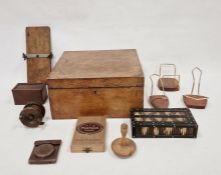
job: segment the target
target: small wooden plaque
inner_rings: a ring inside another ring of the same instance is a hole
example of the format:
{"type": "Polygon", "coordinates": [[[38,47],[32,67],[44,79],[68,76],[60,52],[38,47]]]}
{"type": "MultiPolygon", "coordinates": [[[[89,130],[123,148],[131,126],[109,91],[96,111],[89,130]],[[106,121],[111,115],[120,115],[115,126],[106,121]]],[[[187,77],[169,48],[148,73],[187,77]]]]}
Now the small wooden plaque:
{"type": "Polygon", "coordinates": [[[56,163],[58,157],[59,151],[60,146],[62,141],[60,140],[39,140],[34,142],[34,147],[30,156],[29,160],[29,164],[49,164],[56,163]]]}
{"type": "Polygon", "coordinates": [[[104,117],[86,117],[82,118],[79,118],[77,123],[75,131],[71,145],[71,152],[87,152],[85,153],[92,152],[104,152],[105,150],[105,140],[106,118],[104,117]]]}
{"type": "Polygon", "coordinates": [[[14,104],[17,105],[25,105],[31,102],[34,102],[40,104],[44,104],[47,99],[47,92],[46,85],[41,83],[18,83],[12,90],[12,92],[14,100],[14,104]]]}

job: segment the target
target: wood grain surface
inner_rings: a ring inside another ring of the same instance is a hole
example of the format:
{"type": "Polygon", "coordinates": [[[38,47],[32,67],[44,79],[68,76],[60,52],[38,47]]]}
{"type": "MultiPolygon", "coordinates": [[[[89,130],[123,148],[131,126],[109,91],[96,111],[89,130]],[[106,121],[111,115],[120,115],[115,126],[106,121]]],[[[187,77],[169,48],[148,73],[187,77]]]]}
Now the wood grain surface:
{"type": "Polygon", "coordinates": [[[179,86],[179,81],[175,78],[160,78],[158,82],[158,87],[161,91],[165,90],[163,91],[179,91],[180,87],[179,86]]]}
{"type": "Polygon", "coordinates": [[[71,152],[104,152],[105,150],[105,138],[106,122],[106,118],[104,117],[92,116],[90,117],[82,118],[78,119],[78,121],[75,130],[71,145],[71,152]],[[100,131],[99,129],[99,132],[89,134],[87,133],[83,133],[79,132],[78,127],[83,124],[87,124],[88,123],[94,123],[99,125],[102,127],[100,131]]]}
{"type": "Polygon", "coordinates": [[[137,50],[131,49],[126,50],[112,50],[90,51],[68,51],[64,52],[60,59],[55,66],[49,76],[47,82],[50,88],[70,88],[89,87],[108,87],[131,86],[142,86],[144,83],[143,77],[144,77],[136,51],[137,50]],[[64,85],[63,87],[60,85],[64,85]]]}
{"type": "Polygon", "coordinates": [[[116,117],[121,118],[130,117],[130,108],[139,108],[143,107],[143,87],[126,87],[124,88],[99,88],[77,89],[49,89],[49,97],[52,115],[53,119],[64,119],[77,118],[81,116],[106,115],[114,118],[116,117]]]}
{"type": "MultiPolygon", "coordinates": [[[[29,54],[50,54],[51,52],[50,32],[50,28],[45,26],[41,27],[26,27],[26,53],[29,54]]],[[[32,59],[27,59],[27,78],[29,83],[45,83],[48,75],[50,73],[51,69],[51,59],[49,58],[30,58],[32,59]]]]}
{"type": "Polygon", "coordinates": [[[155,108],[168,108],[169,104],[169,100],[167,96],[163,95],[153,95],[149,97],[149,101],[151,105],[155,108]]]}
{"type": "Polygon", "coordinates": [[[70,51],[64,52],[62,56],[50,74],[47,82],[49,89],[49,97],[52,115],[53,119],[61,119],[76,118],[82,116],[103,115],[107,115],[110,117],[129,117],[129,112],[131,108],[143,108],[143,97],[144,77],[142,69],[135,49],[129,49],[127,50],[114,50],[92,51],[70,51]]]}
{"type": "Polygon", "coordinates": [[[203,96],[199,95],[193,95],[189,94],[191,95],[183,95],[183,100],[185,104],[188,108],[204,109],[205,109],[206,105],[207,105],[208,97],[203,96]]]}

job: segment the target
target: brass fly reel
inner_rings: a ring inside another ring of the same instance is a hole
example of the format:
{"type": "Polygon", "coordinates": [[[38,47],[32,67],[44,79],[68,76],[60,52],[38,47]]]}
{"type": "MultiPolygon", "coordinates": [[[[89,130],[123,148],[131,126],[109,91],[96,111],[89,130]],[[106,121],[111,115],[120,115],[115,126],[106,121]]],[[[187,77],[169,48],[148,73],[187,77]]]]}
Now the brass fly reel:
{"type": "Polygon", "coordinates": [[[34,128],[44,124],[44,122],[42,122],[43,118],[45,114],[45,109],[43,105],[35,103],[28,103],[23,109],[20,114],[19,118],[23,125],[27,126],[28,127],[34,128]]]}

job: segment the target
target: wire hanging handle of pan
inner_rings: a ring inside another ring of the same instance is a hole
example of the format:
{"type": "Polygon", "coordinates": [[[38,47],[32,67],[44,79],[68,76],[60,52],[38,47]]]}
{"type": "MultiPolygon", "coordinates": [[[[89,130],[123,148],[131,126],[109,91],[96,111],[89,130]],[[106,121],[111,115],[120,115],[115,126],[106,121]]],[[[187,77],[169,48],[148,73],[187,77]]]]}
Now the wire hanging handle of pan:
{"type": "MultiPolygon", "coordinates": [[[[155,76],[159,77],[161,76],[157,74],[153,74],[149,76],[149,77],[151,81],[151,97],[153,94],[154,85],[153,76],[155,76]]],[[[163,92],[162,90],[163,94],[164,96],[165,94],[163,82],[161,79],[159,79],[162,86],[163,92]]]]}
{"type": "Polygon", "coordinates": [[[160,64],[159,72],[159,76],[162,77],[172,77],[176,78],[176,76],[178,80],[180,83],[180,75],[177,75],[176,66],[175,64],[166,63],[164,64],[160,64]],[[162,73],[163,67],[172,67],[173,69],[173,74],[168,74],[162,75],[162,73]]]}
{"type": "Polygon", "coordinates": [[[203,73],[201,69],[197,67],[193,68],[192,71],[193,83],[191,93],[192,96],[195,88],[196,83],[195,72],[196,71],[198,70],[200,74],[197,87],[197,95],[200,95],[200,91],[201,81],[202,73],[203,73]]]}

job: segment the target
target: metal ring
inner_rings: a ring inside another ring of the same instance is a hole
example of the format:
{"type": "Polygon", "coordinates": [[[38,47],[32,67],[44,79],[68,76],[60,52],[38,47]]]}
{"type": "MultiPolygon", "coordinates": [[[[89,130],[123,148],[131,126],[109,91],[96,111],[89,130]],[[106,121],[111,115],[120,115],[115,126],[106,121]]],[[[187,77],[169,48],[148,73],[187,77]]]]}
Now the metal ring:
{"type": "Polygon", "coordinates": [[[172,66],[174,70],[174,75],[176,75],[176,65],[175,64],[171,64],[168,63],[164,64],[160,64],[159,75],[161,76],[162,71],[162,67],[167,66],[172,66]]]}

